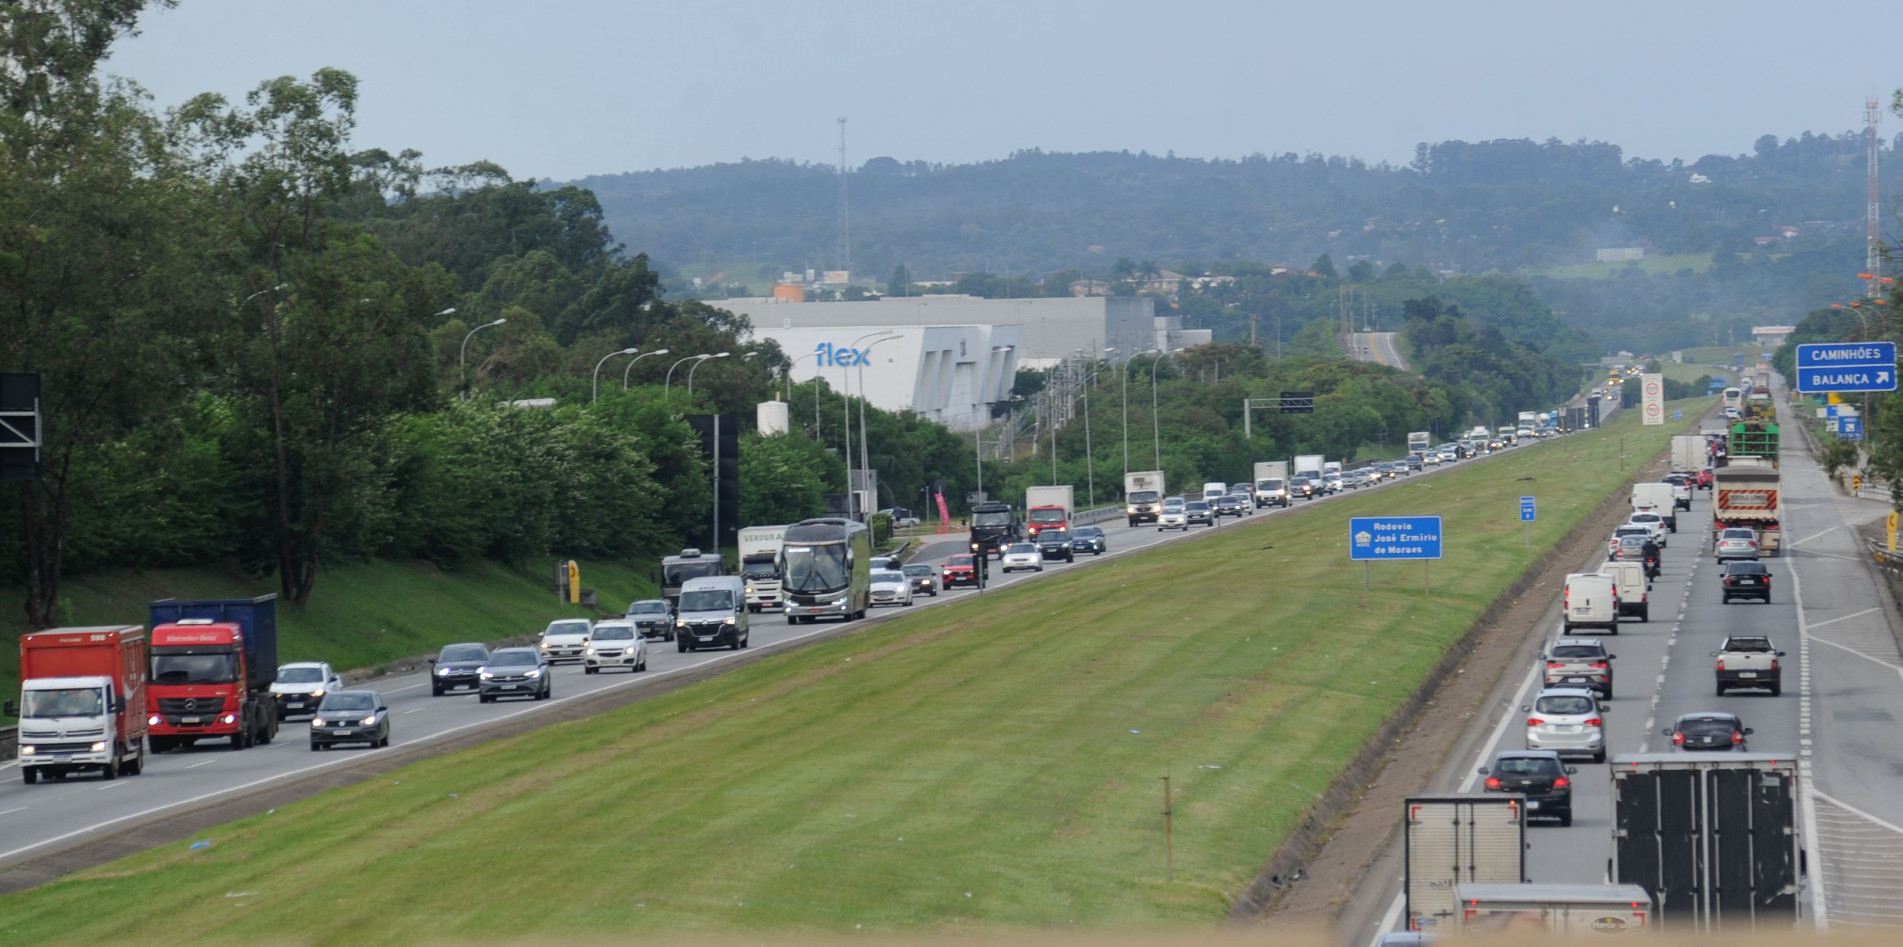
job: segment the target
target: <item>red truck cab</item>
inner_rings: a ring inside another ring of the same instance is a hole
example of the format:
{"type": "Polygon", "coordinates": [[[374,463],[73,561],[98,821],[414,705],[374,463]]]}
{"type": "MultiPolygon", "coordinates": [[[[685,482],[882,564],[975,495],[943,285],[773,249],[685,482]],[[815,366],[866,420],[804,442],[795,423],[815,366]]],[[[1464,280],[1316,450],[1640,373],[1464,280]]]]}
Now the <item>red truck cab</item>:
{"type": "MultiPolygon", "coordinates": [[[[276,733],[278,716],[268,686],[276,670],[274,610],[269,624],[259,621],[263,609],[232,610],[232,618],[187,617],[198,603],[175,604],[154,602],[155,621],[151,634],[151,671],[147,688],[147,724],[154,753],[189,745],[200,739],[229,738],[232,750],[270,742],[276,733]],[[260,640],[268,636],[268,655],[260,640]],[[164,615],[175,620],[158,621],[164,615]]],[[[205,603],[229,606],[233,603],[205,603]]]]}
{"type": "Polygon", "coordinates": [[[1027,513],[1027,531],[1030,538],[1034,539],[1043,529],[1068,529],[1068,513],[1063,506],[1041,506],[1032,508],[1027,513]]]}

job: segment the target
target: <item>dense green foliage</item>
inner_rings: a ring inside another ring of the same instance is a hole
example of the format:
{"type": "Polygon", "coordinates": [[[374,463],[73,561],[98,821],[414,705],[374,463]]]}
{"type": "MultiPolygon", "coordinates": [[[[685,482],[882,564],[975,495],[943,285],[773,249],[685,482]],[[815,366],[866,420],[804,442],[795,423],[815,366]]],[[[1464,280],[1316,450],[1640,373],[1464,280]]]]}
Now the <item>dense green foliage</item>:
{"type": "Polygon", "coordinates": [[[1401,337],[1410,353],[1411,366],[1426,378],[1452,388],[1463,388],[1479,402],[1469,408],[1482,422],[1492,426],[1512,421],[1519,411],[1546,409],[1575,391],[1581,371],[1542,352],[1543,346],[1528,332],[1510,332],[1494,321],[1464,316],[1457,306],[1446,306],[1436,297],[1407,301],[1401,337]]]}

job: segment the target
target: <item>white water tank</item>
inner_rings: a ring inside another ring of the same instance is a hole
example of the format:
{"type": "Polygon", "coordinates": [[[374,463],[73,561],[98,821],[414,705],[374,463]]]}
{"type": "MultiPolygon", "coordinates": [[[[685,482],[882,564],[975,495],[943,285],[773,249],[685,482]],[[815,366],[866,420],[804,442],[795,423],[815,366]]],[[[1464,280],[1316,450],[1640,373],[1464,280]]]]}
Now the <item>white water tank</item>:
{"type": "Polygon", "coordinates": [[[772,401],[757,404],[757,430],[763,436],[773,436],[787,433],[789,428],[789,406],[786,402],[772,401]]]}

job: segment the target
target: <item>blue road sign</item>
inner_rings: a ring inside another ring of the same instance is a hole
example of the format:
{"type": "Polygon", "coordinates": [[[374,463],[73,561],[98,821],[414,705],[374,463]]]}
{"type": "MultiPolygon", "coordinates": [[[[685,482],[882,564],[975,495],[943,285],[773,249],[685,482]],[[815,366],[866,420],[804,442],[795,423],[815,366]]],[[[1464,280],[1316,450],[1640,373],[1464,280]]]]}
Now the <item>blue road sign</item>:
{"type": "Polygon", "coordinates": [[[1863,418],[1859,416],[1851,416],[1837,418],[1838,429],[1837,436],[1843,440],[1859,441],[1863,439],[1863,418]]]}
{"type": "Polygon", "coordinates": [[[1527,522],[1536,521],[1536,497],[1524,496],[1520,498],[1520,520],[1527,522]]]}
{"type": "Polygon", "coordinates": [[[1722,380],[1718,379],[1713,379],[1709,385],[1709,391],[1717,391],[1726,387],[1726,383],[1722,380]]]}
{"type": "Polygon", "coordinates": [[[1682,410],[1678,410],[1674,409],[1674,421],[1682,420],[1682,410]]]}
{"type": "Polygon", "coordinates": [[[1840,417],[1840,405],[1826,405],[1826,418],[1833,419],[1840,417]]]}
{"type": "Polygon", "coordinates": [[[1403,516],[1399,517],[1353,517],[1350,521],[1350,541],[1351,561],[1369,560],[1373,561],[1435,559],[1442,558],[1442,521],[1440,516],[1403,516]]]}
{"type": "Polygon", "coordinates": [[[1885,342],[1803,344],[1796,347],[1797,389],[1807,392],[1848,392],[1893,391],[1897,389],[1896,344],[1885,342]]]}

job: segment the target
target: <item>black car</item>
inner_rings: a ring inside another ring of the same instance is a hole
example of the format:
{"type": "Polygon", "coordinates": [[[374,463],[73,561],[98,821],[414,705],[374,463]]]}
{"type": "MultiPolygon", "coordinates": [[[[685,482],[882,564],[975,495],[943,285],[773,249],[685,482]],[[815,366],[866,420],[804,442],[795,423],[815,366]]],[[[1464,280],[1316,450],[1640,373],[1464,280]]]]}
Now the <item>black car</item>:
{"type": "Polygon", "coordinates": [[[479,702],[487,703],[506,696],[531,697],[538,700],[546,700],[552,696],[552,667],[538,648],[500,648],[492,654],[480,673],[479,702]]]}
{"type": "Polygon", "coordinates": [[[1039,532],[1035,540],[1035,544],[1042,558],[1046,561],[1061,559],[1067,562],[1075,561],[1070,532],[1063,530],[1047,528],[1039,532]]]}
{"type": "Polygon", "coordinates": [[[675,611],[665,599],[636,600],[629,605],[624,617],[633,622],[636,629],[646,640],[674,641],[675,611]]]}
{"type": "Polygon", "coordinates": [[[1755,560],[1728,560],[1722,564],[1720,572],[1722,602],[1728,604],[1735,598],[1757,598],[1769,605],[1771,598],[1771,574],[1764,564],[1755,560]]]}
{"type": "Polygon", "coordinates": [[[371,690],[343,690],[330,693],[323,698],[310,722],[309,732],[310,746],[313,751],[344,743],[362,743],[372,747],[388,747],[390,738],[390,725],[388,708],[378,693],[371,690]]]}
{"type": "Polygon", "coordinates": [[[1088,552],[1094,555],[1101,555],[1107,551],[1107,544],[1105,535],[1099,527],[1091,526],[1078,526],[1071,531],[1072,538],[1071,543],[1074,552],[1088,552]]]}
{"type": "Polygon", "coordinates": [[[904,565],[901,570],[906,577],[914,593],[923,593],[935,597],[938,593],[939,583],[937,569],[927,564],[918,563],[904,565]]]}
{"type": "Polygon", "coordinates": [[[1231,494],[1218,497],[1213,501],[1214,516],[1231,516],[1239,518],[1244,514],[1246,508],[1241,498],[1231,494]]]}
{"type": "Polygon", "coordinates": [[[1485,777],[1484,790],[1488,792],[1519,793],[1527,798],[1527,817],[1555,817],[1561,826],[1571,826],[1572,816],[1570,776],[1576,773],[1576,768],[1564,766],[1558,753],[1551,750],[1509,750],[1499,752],[1490,767],[1481,767],[1478,772],[1485,777]]]}
{"type": "Polygon", "coordinates": [[[448,691],[462,687],[476,688],[479,683],[479,670],[491,655],[486,646],[480,643],[460,643],[444,646],[432,661],[431,685],[433,696],[440,696],[448,691]]]}
{"type": "Polygon", "coordinates": [[[1673,745],[1687,751],[1746,751],[1746,737],[1754,731],[1744,726],[1736,715],[1724,712],[1701,712],[1681,715],[1672,727],[1665,728],[1661,734],[1671,737],[1673,745]]]}
{"type": "Polygon", "coordinates": [[[1411,475],[1411,471],[1422,470],[1424,466],[1423,456],[1419,453],[1410,453],[1402,463],[1406,466],[1406,471],[1411,475]]]}
{"type": "Polygon", "coordinates": [[[1184,508],[1186,526],[1199,523],[1212,527],[1216,525],[1215,513],[1211,505],[1204,501],[1189,501],[1184,508]]]}
{"type": "Polygon", "coordinates": [[[1298,474],[1289,479],[1289,492],[1291,497],[1298,495],[1305,499],[1314,499],[1320,491],[1320,487],[1313,478],[1307,475],[1298,474]]]}

